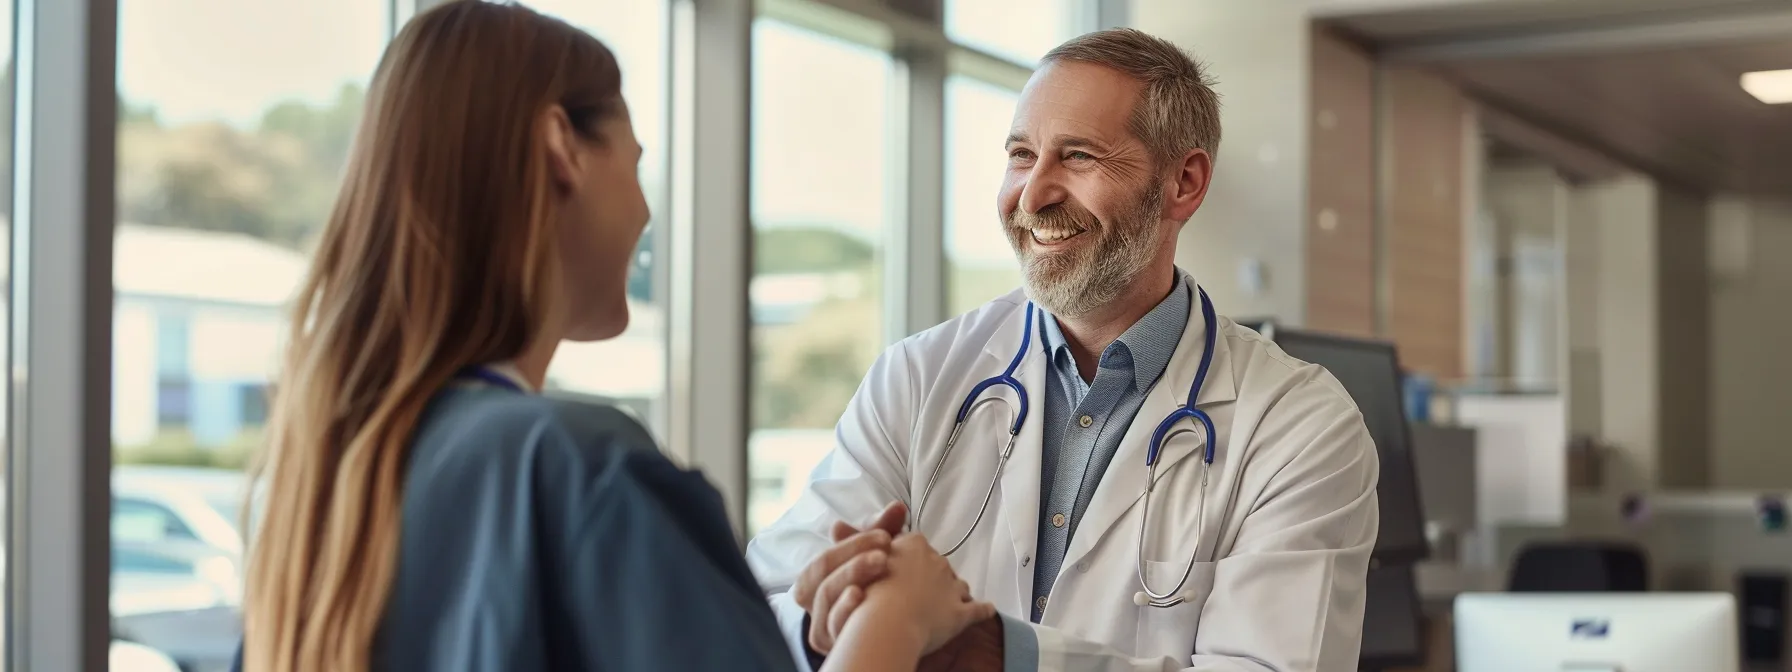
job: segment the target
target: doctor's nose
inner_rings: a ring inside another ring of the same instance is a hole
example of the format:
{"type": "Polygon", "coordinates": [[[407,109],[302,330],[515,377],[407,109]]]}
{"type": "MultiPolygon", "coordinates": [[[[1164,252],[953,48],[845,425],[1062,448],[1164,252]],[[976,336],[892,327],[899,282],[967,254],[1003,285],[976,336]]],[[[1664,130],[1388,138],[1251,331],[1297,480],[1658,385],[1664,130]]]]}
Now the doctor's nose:
{"type": "Polygon", "coordinates": [[[1035,214],[1066,201],[1069,193],[1062,184],[1045,171],[1037,169],[1026,177],[1026,181],[1022,184],[1017,206],[1020,211],[1029,214],[1035,214]]]}

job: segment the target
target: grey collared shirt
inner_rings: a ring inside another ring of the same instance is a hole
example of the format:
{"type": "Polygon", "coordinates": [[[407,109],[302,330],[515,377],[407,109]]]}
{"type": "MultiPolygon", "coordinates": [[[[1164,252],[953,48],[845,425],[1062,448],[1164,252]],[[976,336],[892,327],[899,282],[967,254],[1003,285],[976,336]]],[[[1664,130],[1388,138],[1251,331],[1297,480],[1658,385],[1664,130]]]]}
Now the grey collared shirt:
{"type": "Polygon", "coordinates": [[[1176,287],[1156,306],[1106,348],[1099,359],[1098,370],[1090,383],[1084,380],[1054,316],[1046,315],[1041,341],[1048,357],[1041,479],[1041,505],[1031,620],[1038,623],[1078,523],[1088,506],[1101,479],[1147,395],[1165,371],[1186,326],[1192,297],[1189,281],[1179,271],[1176,287]]]}

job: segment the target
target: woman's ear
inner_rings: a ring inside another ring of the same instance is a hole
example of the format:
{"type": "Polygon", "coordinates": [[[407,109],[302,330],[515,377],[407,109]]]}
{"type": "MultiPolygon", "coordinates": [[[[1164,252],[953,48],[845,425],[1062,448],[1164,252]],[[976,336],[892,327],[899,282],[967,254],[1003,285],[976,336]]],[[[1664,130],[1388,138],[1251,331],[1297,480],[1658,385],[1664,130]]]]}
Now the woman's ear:
{"type": "Polygon", "coordinates": [[[577,136],[570,119],[562,107],[555,105],[544,112],[543,124],[544,144],[551,177],[557,187],[563,190],[570,189],[576,182],[576,175],[581,165],[577,151],[577,136]]]}

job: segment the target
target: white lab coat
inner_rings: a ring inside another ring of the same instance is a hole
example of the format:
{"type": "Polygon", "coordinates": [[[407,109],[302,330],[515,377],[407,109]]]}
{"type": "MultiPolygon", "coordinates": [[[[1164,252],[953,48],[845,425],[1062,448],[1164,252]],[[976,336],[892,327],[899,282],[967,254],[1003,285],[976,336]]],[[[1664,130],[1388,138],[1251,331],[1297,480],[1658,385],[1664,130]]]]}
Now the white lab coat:
{"type": "MultiPolygon", "coordinates": [[[[1138,542],[1147,443],[1157,423],[1184,400],[1203,351],[1204,327],[1199,301],[1190,301],[1191,315],[1171,362],[1133,421],[1075,533],[1036,632],[1042,670],[1174,670],[1284,672],[1355,670],[1360,647],[1367,566],[1377,532],[1377,454],[1352,398],[1327,371],[1292,358],[1260,335],[1221,316],[1213,363],[1196,405],[1212,416],[1219,439],[1203,522],[1197,523],[1202,432],[1182,432],[1163,449],[1152,502],[1145,568],[1155,591],[1170,589],[1199,541],[1200,557],[1184,589],[1194,594],[1186,603],[1166,609],[1136,605],[1138,542]]],[[[791,510],[751,541],[747,559],[767,591],[793,649],[801,651],[803,611],[786,593],[800,571],[830,545],[829,528],[836,519],[862,525],[893,499],[915,508],[966,395],[977,382],[1002,372],[1021,345],[1026,298],[1018,291],[888,348],[868,373],[837,426],[837,445],[811,476],[807,489],[791,510]]],[[[975,595],[1025,623],[1030,613],[1040,510],[1040,460],[1047,360],[1036,332],[1015,376],[1029,390],[1031,409],[985,518],[950,562],[975,595]]],[[[988,402],[971,415],[918,525],[938,549],[957,540],[974,518],[1005,442],[1011,407],[988,402]]]]}

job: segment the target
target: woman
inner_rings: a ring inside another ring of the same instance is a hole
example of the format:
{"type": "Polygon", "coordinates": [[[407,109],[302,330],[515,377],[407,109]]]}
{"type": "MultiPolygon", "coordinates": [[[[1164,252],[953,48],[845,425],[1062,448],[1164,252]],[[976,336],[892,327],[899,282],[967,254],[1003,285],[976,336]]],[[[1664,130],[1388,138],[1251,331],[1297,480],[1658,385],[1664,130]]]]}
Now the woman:
{"type": "MultiPolygon", "coordinates": [[[[636,422],[615,411],[535,396],[559,341],[609,339],[625,329],[628,261],[649,216],[635,173],[639,156],[613,55],[587,34],[521,7],[466,0],[416,16],[393,41],[378,68],[339,197],[295,307],[293,327],[260,472],[267,481],[265,512],[249,562],[243,663],[254,672],[394,670],[785,670],[794,663],[734,541],[717,494],[699,476],[668,464],[636,422]]],[[[884,578],[860,595],[829,665],[852,670],[911,669],[922,655],[994,609],[974,602],[942,561],[925,559],[913,537],[890,543],[884,578]]]]}

